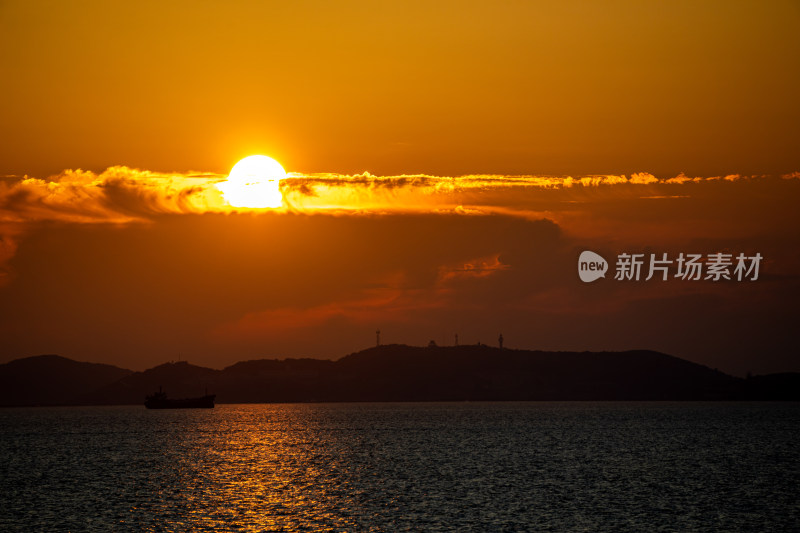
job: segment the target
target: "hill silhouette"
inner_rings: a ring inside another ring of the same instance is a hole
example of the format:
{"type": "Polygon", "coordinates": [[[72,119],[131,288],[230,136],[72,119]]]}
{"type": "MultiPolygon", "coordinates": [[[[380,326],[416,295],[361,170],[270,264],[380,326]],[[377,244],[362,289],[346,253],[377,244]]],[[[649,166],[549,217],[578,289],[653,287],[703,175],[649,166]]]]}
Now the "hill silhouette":
{"type": "Polygon", "coordinates": [[[82,398],[88,390],[93,390],[113,383],[134,372],[110,365],[75,361],[58,355],[40,355],[16,360],[0,365],[0,405],[7,406],[52,405],[72,405],[86,403],[82,398]]]}
{"type": "Polygon", "coordinates": [[[334,361],[313,359],[267,359],[244,361],[219,370],[192,365],[187,362],[166,363],[142,372],[134,372],[109,365],[81,363],[57,356],[40,356],[17,360],[0,366],[0,383],[9,394],[0,397],[0,405],[141,404],[146,396],[161,387],[172,397],[200,396],[207,391],[216,394],[219,403],[383,401],[586,400],[800,400],[800,373],[784,373],[742,379],[666,354],[644,350],[620,352],[551,352],[492,348],[484,345],[440,347],[416,347],[404,345],[384,345],[354,353],[334,361]]]}
{"type": "Polygon", "coordinates": [[[552,352],[500,349],[483,345],[450,347],[412,347],[401,345],[391,345],[373,348],[345,357],[337,362],[340,367],[339,378],[349,385],[340,394],[352,391],[352,399],[389,400],[405,400],[412,389],[415,400],[650,400],[723,399],[735,388],[736,378],[694,363],[653,351],[605,352],[552,352]]]}

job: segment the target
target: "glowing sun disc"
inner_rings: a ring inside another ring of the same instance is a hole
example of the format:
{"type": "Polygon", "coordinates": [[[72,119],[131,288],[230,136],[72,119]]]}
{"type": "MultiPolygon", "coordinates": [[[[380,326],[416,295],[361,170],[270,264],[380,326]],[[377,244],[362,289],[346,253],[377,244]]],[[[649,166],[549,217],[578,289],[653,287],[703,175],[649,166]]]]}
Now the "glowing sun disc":
{"type": "Polygon", "coordinates": [[[282,207],[282,197],[279,187],[280,179],[285,178],[286,173],[282,166],[275,160],[269,157],[261,155],[255,155],[244,158],[234,165],[228,177],[227,181],[217,184],[217,188],[221,191],[226,202],[235,207],[258,208],[271,208],[282,207]]]}

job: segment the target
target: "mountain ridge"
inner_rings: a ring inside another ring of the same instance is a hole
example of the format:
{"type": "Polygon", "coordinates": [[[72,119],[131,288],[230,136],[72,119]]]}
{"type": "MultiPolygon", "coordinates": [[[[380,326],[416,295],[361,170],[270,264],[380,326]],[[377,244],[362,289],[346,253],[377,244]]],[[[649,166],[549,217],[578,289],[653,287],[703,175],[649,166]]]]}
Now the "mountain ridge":
{"type": "Polygon", "coordinates": [[[368,348],[333,360],[302,358],[256,359],[237,362],[220,370],[194,365],[184,361],[163,364],[138,372],[103,364],[79,362],[56,355],[33,356],[0,364],[1,406],[142,404],[144,396],[161,387],[172,397],[191,397],[213,392],[221,403],[383,401],[463,401],[640,400],[800,400],[800,373],[773,374],[743,379],[671,355],[649,350],[635,350],[620,352],[582,352],[503,349],[483,345],[422,347],[392,344],[368,348]]]}

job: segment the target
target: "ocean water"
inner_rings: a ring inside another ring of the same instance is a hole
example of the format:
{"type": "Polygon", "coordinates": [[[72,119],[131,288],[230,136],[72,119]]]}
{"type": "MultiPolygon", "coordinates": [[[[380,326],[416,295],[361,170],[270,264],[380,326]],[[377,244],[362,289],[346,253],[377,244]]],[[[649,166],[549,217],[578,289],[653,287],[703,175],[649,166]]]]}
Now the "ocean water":
{"type": "Polygon", "coordinates": [[[575,403],[472,403],[220,405],[215,409],[147,411],[143,406],[0,409],[0,531],[581,531],[800,531],[800,405],[772,403],[575,403]]]}

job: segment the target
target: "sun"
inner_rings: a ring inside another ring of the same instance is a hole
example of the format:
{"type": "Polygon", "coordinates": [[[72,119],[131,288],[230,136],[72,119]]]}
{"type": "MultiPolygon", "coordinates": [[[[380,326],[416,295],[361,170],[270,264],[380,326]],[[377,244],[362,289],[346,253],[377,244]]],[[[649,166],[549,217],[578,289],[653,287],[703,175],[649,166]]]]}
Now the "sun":
{"type": "Polygon", "coordinates": [[[282,206],[282,195],[279,188],[279,180],[286,177],[286,172],[276,160],[264,155],[254,155],[245,158],[236,163],[230,173],[227,180],[216,185],[223,195],[226,202],[235,207],[256,208],[276,208],[282,206]]]}

